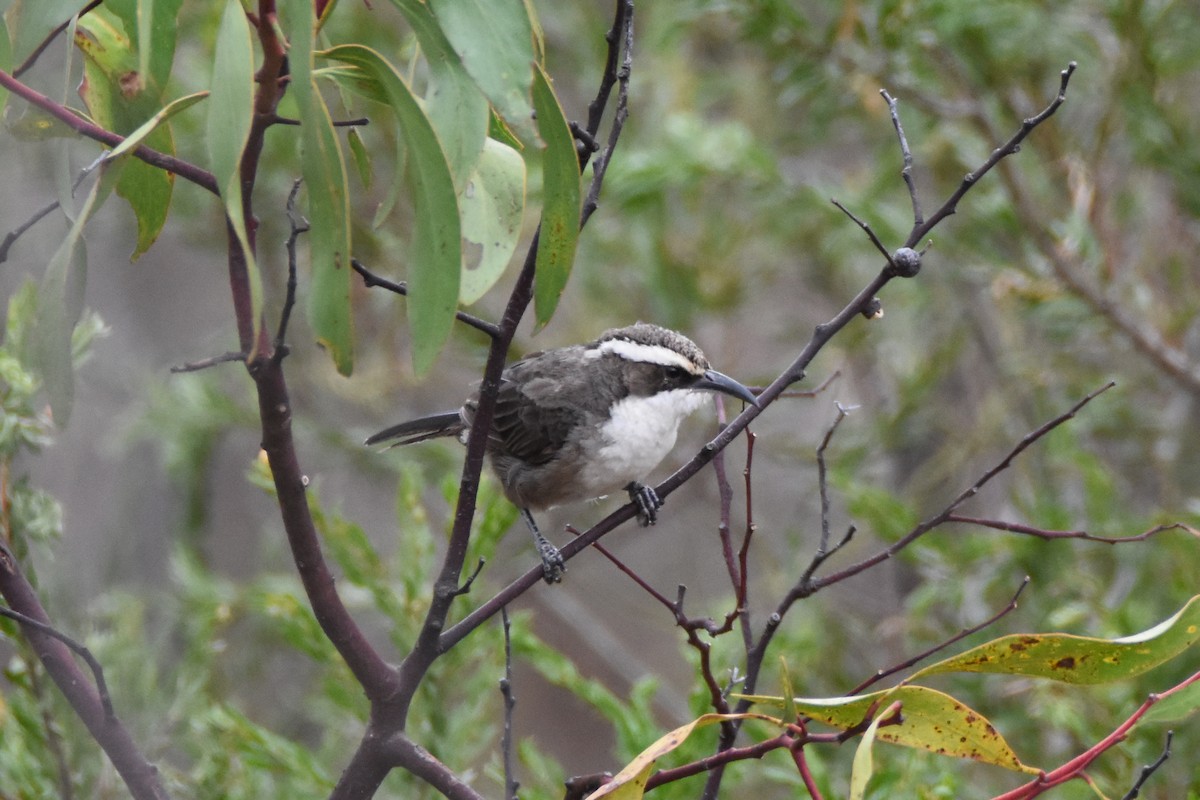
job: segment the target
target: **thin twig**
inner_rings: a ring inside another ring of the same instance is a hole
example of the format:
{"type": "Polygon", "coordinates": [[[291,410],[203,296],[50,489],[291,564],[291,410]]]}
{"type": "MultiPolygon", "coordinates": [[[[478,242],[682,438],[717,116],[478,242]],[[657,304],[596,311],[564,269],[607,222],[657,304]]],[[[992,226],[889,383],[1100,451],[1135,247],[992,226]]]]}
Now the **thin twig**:
{"type": "Polygon", "coordinates": [[[515,776],[515,763],[513,749],[513,712],[516,702],[512,687],[513,676],[512,669],[512,654],[510,621],[506,609],[502,609],[501,616],[504,640],[505,674],[499,683],[504,705],[502,748],[503,764],[505,779],[505,796],[507,800],[517,800],[517,793],[520,785],[515,776]]]}
{"type": "Polygon", "coordinates": [[[1143,766],[1137,781],[1121,800],[1134,800],[1140,795],[1140,791],[1149,777],[1163,765],[1171,757],[1171,746],[1173,738],[1173,731],[1169,729],[1166,733],[1166,739],[1163,751],[1153,763],[1143,766]]]}
{"type": "MultiPolygon", "coordinates": [[[[586,131],[595,139],[599,131],[600,122],[614,81],[618,84],[617,102],[607,140],[602,151],[595,156],[593,167],[593,176],[581,210],[581,228],[586,223],[597,207],[604,178],[628,115],[628,86],[632,68],[633,26],[633,0],[617,0],[616,14],[613,26],[606,37],[609,44],[606,65],[600,88],[595,99],[589,107],[589,119],[586,131]],[[621,63],[617,66],[619,54],[621,63]]],[[[586,152],[581,158],[581,169],[586,163],[586,152]]]]}
{"type": "Polygon", "coordinates": [[[285,298],[275,339],[272,356],[273,360],[280,361],[287,355],[286,335],[291,313],[294,307],[297,287],[297,270],[296,247],[299,236],[311,230],[309,221],[296,210],[296,200],[303,182],[303,178],[297,178],[293,183],[286,202],[286,211],[290,227],[290,231],[285,246],[287,255],[288,273],[285,298]]]}
{"type": "Polygon", "coordinates": [[[952,500],[943,510],[927,520],[920,523],[905,535],[884,550],[845,569],[813,582],[802,591],[795,592],[794,600],[844,580],[892,557],[924,534],[944,524],[958,507],[974,496],[999,473],[1008,468],[1018,455],[1056,428],[1074,418],[1080,410],[1098,396],[1116,384],[1110,382],[1090,393],[1064,413],[1054,418],[1028,434],[999,462],[988,470],[969,487],[952,500]]]}
{"type": "MultiPolygon", "coordinates": [[[[378,287],[402,296],[408,296],[407,286],[405,282],[395,282],[376,275],[372,272],[356,258],[351,258],[351,267],[363,278],[365,286],[369,288],[378,287]]],[[[458,320],[486,334],[495,341],[500,335],[499,327],[495,324],[474,316],[466,312],[459,310],[455,315],[458,320]]]]}
{"type": "MultiPolygon", "coordinates": [[[[4,71],[0,69],[0,86],[53,116],[79,134],[113,148],[124,142],[125,137],[107,130],[84,118],[69,108],[34,90],[4,71]]],[[[192,163],[148,147],[143,144],[131,151],[133,156],[167,172],[175,174],[215,194],[219,194],[215,176],[210,172],[192,163]]]]}
{"type": "Polygon", "coordinates": [[[210,368],[219,364],[233,362],[245,362],[245,353],[230,351],[225,353],[196,361],[170,367],[170,373],[183,373],[199,371],[210,368]]]}
{"type": "Polygon", "coordinates": [[[933,228],[945,218],[955,213],[959,201],[980,179],[1004,158],[1019,151],[1020,144],[1035,128],[1054,114],[1066,99],[1066,93],[1070,79],[1077,67],[1076,62],[1072,61],[1060,74],[1060,84],[1058,94],[1042,111],[1032,117],[1024,119],[1018,131],[1007,141],[995,149],[982,166],[966,175],[958,188],[934,214],[924,221],[916,221],[906,241],[905,246],[914,247],[926,237],[933,228]]]}
{"type": "Polygon", "coordinates": [[[1019,598],[1030,582],[1030,576],[1025,577],[1008,604],[984,621],[968,628],[913,657],[886,669],[880,669],[873,675],[849,691],[847,695],[857,695],[867,688],[889,676],[905,670],[959,641],[992,625],[1017,608],[1019,598]]]}
{"type": "MultiPolygon", "coordinates": [[[[47,215],[60,207],[60,202],[56,199],[37,211],[24,223],[9,233],[0,244],[0,265],[7,260],[8,252],[17,239],[47,215]]],[[[92,173],[103,159],[102,157],[81,170],[72,185],[71,194],[73,196],[87,176],[92,173]]]]}
{"type": "Polygon", "coordinates": [[[92,673],[104,712],[110,720],[115,714],[102,667],[87,647],[48,624],[0,604],[0,615],[7,617],[60,641],[83,659],[92,673]]]}
{"type": "Polygon", "coordinates": [[[1200,539],[1200,530],[1185,523],[1180,522],[1161,524],[1134,535],[1118,537],[1109,537],[1094,535],[1082,530],[1069,531],[1045,529],[1025,524],[978,518],[957,514],[951,514],[946,518],[946,522],[968,524],[1045,539],[1077,539],[1114,545],[1118,544],[1144,541],[1160,533],[1171,530],[1183,530],[1200,539]]]}
{"type": "Polygon", "coordinates": [[[914,224],[918,226],[924,222],[921,206],[912,173],[913,167],[913,158],[898,114],[897,101],[885,90],[880,89],[880,93],[887,103],[894,128],[897,134],[902,153],[903,165],[901,175],[908,189],[912,205],[914,224]]]}
{"type": "Polygon", "coordinates": [[[837,207],[845,215],[860,227],[866,234],[872,243],[883,256],[890,266],[895,267],[892,256],[867,222],[858,217],[839,201],[835,198],[831,198],[831,203],[837,207]]]}
{"type": "MultiPolygon", "coordinates": [[[[371,119],[364,117],[345,120],[336,120],[331,122],[332,126],[337,127],[361,127],[369,125],[371,119]]],[[[302,124],[300,120],[276,115],[270,119],[270,124],[277,125],[294,126],[298,126],[302,124]]]]}

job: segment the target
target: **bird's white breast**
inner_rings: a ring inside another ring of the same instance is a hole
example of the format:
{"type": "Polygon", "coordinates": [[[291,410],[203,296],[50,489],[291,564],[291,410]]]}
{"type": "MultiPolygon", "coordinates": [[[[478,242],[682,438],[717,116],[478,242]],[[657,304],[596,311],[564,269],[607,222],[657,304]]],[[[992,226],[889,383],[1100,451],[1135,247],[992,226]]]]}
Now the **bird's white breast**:
{"type": "Polygon", "coordinates": [[[673,448],[681,421],[704,403],[706,395],[690,390],[674,390],[643,397],[625,397],[612,406],[610,418],[601,428],[604,443],[594,454],[582,474],[582,482],[591,496],[601,496],[621,489],[631,482],[643,480],[673,448]]]}

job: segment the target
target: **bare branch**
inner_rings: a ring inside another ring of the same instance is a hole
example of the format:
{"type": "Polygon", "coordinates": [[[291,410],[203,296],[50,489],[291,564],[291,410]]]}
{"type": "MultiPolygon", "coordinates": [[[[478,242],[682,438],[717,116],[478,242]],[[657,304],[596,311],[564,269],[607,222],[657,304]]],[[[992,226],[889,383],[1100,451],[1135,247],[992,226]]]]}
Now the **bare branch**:
{"type": "Polygon", "coordinates": [[[1009,603],[992,616],[977,625],[969,627],[929,649],[900,663],[886,669],[880,669],[873,675],[849,691],[846,695],[857,695],[870,686],[889,676],[905,670],[961,640],[990,626],[1016,609],[1018,604],[1018,599],[1030,582],[1030,576],[1025,576],[1009,603]]]}
{"type": "Polygon", "coordinates": [[[1077,67],[1076,62],[1072,61],[1060,74],[1060,86],[1057,96],[1040,112],[1034,116],[1023,120],[1019,130],[1007,141],[995,149],[983,165],[966,175],[958,188],[936,212],[926,221],[915,220],[913,228],[906,241],[906,246],[912,248],[927,236],[938,223],[956,212],[958,203],[974,184],[1004,158],[1019,151],[1020,143],[1039,125],[1053,115],[1066,99],[1066,93],[1070,79],[1077,67]]]}
{"type": "MultiPolygon", "coordinates": [[[[122,143],[126,137],[110,132],[79,116],[69,108],[30,88],[5,71],[0,70],[0,86],[50,114],[78,133],[113,148],[122,143]]],[[[220,194],[213,174],[191,163],[152,149],[144,145],[140,145],[132,151],[132,155],[151,165],[177,175],[215,194],[220,194]]]]}
{"type": "Polygon", "coordinates": [[[1135,535],[1119,537],[1109,537],[1094,535],[1082,530],[1069,531],[1044,529],[1034,526],[997,520],[985,519],[956,514],[950,514],[945,521],[979,526],[1046,539],[1077,539],[1114,545],[1118,544],[1144,541],[1160,533],[1171,530],[1183,530],[1200,539],[1200,530],[1185,523],[1180,522],[1160,524],[1135,535]]]}
{"type": "Polygon", "coordinates": [[[913,158],[898,114],[897,101],[885,90],[881,89],[880,94],[888,104],[890,116],[897,135],[902,154],[903,164],[901,175],[908,189],[913,211],[914,225],[921,226],[924,221],[922,210],[912,173],[913,167],[913,158]]]}
{"type": "Polygon", "coordinates": [[[501,612],[504,639],[505,673],[499,684],[504,703],[504,716],[502,742],[502,751],[505,782],[505,800],[517,800],[517,793],[520,785],[515,776],[513,733],[513,712],[516,702],[512,687],[512,655],[510,621],[506,609],[501,612]]]}
{"type": "Polygon", "coordinates": [[[51,625],[40,621],[8,607],[0,605],[0,615],[14,620],[25,626],[31,627],[62,642],[85,662],[92,673],[101,704],[107,717],[112,718],[114,714],[113,706],[104,675],[103,668],[88,648],[73,638],[59,631],[51,625]]]}
{"type": "Polygon", "coordinates": [[[1140,795],[1140,791],[1150,776],[1162,766],[1171,757],[1171,746],[1173,738],[1173,731],[1169,730],[1166,733],[1166,739],[1163,751],[1155,761],[1143,767],[1137,780],[1122,800],[1134,800],[1140,795]]]}
{"type": "MultiPolygon", "coordinates": [[[[405,282],[394,282],[376,275],[372,272],[356,258],[351,258],[351,267],[364,279],[364,285],[370,288],[377,286],[402,296],[407,296],[407,286],[405,282]]],[[[455,315],[458,320],[486,334],[495,341],[500,335],[500,331],[497,325],[460,310],[455,315]]]]}

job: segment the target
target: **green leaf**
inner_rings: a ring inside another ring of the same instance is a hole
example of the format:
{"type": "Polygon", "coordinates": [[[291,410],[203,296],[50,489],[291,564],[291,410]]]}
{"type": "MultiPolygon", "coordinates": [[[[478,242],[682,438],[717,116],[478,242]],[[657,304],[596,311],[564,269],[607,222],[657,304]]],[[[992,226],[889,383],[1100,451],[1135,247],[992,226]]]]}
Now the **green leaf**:
{"type": "Polygon", "coordinates": [[[169,82],[178,33],[177,17],[183,0],[106,0],[103,7],[120,18],[126,33],[132,42],[137,53],[136,67],[144,89],[150,96],[161,99],[164,95],[169,82]]]}
{"type": "Polygon", "coordinates": [[[532,65],[538,60],[535,54],[532,25],[528,11],[522,0],[431,0],[433,11],[445,35],[461,60],[466,70],[498,114],[511,125],[532,135],[532,108],[530,98],[533,76],[532,65]]]}
{"type": "Polygon", "coordinates": [[[882,713],[877,714],[864,732],[856,750],[853,760],[850,787],[850,800],[863,800],[866,794],[866,790],[873,772],[873,749],[880,723],[900,710],[902,704],[898,700],[890,705],[882,713]]]}
{"type": "Polygon", "coordinates": [[[419,375],[428,370],[449,336],[457,307],[461,267],[461,239],[458,205],[452,176],[434,128],[396,69],[374,50],[358,45],[342,45],[321,54],[326,58],[359,67],[365,81],[374,86],[367,91],[382,93],[402,128],[409,155],[408,175],[413,187],[416,221],[408,274],[408,316],[413,342],[414,368],[419,375]]]}
{"type": "Polygon", "coordinates": [[[577,244],[581,211],[580,173],[574,141],[561,108],[545,73],[539,66],[535,68],[533,94],[539,132],[546,145],[543,160],[543,186],[544,202],[536,257],[535,298],[535,313],[538,330],[544,327],[552,317],[570,274],[577,244]]]}
{"type": "MultiPolygon", "coordinates": [[[[896,688],[859,696],[827,698],[792,698],[796,711],[823,723],[844,730],[859,726],[871,714],[882,705],[897,701],[903,704],[904,718],[901,724],[883,727],[877,733],[877,738],[890,743],[926,750],[943,755],[979,761],[1022,772],[1038,771],[1022,763],[1006,742],[983,715],[944,693],[923,686],[901,686],[896,688]]],[[[753,702],[782,708],[787,705],[782,697],[754,695],[744,697],[753,702]]]]}
{"type": "Polygon", "coordinates": [[[136,130],[127,136],[124,141],[107,154],[106,160],[113,160],[135,149],[161,124],[177,114],[187,109],[209,96],[209,91],[202,91],[176,99],[163,108],[136,130]]]}
{"type": "Polygon", "coordinates": [[[459,300],[469,305],[480,299],[499,279],[515,251],[521,234],[525,197],[525,164],[519,153],[510,147],[495,140],[488,139],[475,171],[458,197],[462,216],[463,262],[459,300]]]}
{"type": "MultiPolygon", "coordinates": [[[[257,343],[262,311],[262,282],[245,226],[240,177],[241,157],[249,136],[253,112],[254,70],[250,30],[240,3],[235,0],[227,0],[217,36],[206,130],[206,136],[211,165],[226,211],[226,215],[244,255],[249,282],[253,332],[252,341],[257,343]]],[[[246,355],[249,362],[254,353],[246,355]]]]}
{"type": "MultiPolygon", "coordinates": [[[[13,68],[11,46],[7,24],[4,17],[0,15],[0,69],[11,74],[13,68]]],[[[5,109],[9,94],[7,89],[0,87],[0,119],[4,118],[5,109]]]]}
{"type": "Polygon", "coordinates": [[[50,34],[59,25],[73,16],[86,5],[87,0],[16,0],[4,15],[12,37],[12,58],[14,64],[22,64],[50,34]]]}
{"type": "MultiPolygon", "coordinates": [[[[84,81],[79,91],[96,123],[117,133],[128,134],[159,114],[162,97],[162,87],[146,81],[146,74],[139,71],[137,49],[127,34],[136,24],[136,12],[130,0],[115,3],[114,12],[100,7],[80,20],[75,42],[84,55],[84,81]],[[127,5],[128,18],[123,18],[117,11],[127,5]]],[[[174,176],[158,168],[142,163],[131,163],[125,171],[116,192],[130,204],[138,223],[138,240],[131,258],[135,260],[151,246],[163,228],[169,211],[173,190],[174,176]]],[[[155,124],[143,135],[146,145],[163,152],[174,153],[174,142],[170,127],[155,124]]]]}
{"type": "Polygon", "coordinates": [[[86,256],[82,236],[85,223],[112,191],[124,165],[124,161],[103,165],[83,205],[47,267],[38,295],[39,299],[34,334],[30,337],[33,365],[41,376],[57,426],[64,429],[69,422],[74,396],[74,358],[72,335],[83,309],[83,296],[86,279],[86,256]]]}
{"type": "Polygon", "coordinates": [[[370,188],[372,181],[372,166],[370,154],[365,145],[357,128],[351,128],[347,134],[347,140],[353,161],[357,170],[360,181],[365,188],[370,188]]]}
{"type": "Polygon", "coordinates": [[[1015,634],[999,638],[918,671],[909,680],[929,675],[956,672],[1008,674],[1047,678],[1073,684],[1095,684],[1112,682],[1137,676],[1173,658],[1200,640],[1200,596],[1196,596],[1170,618],[1144,632],[1133,636],[1112,640],[1062,634],[1015,634]]]}
{"type": "Polygon", "coordinates": [[[483,147],[488,125],[488,102],[471,77],[426,3],[419,0],[391,0],[402,13],[413,30],[429,65],[429,84],[424,98],[425,112],[432,123],[453,176],[456,188],[461,189],[473,172],[483,147]]]}
{"type": "Polygon", "coordinates": [[[287,31],[290,42],[289,59],[292,75],[291,93],[296,103],[301,121],[303,174],[308,197],[310,230],[308,235],[312,268],[312,285],[308,300],[308,317],[318,342],[330,353],[340,374],[349,375],[353,367],[353,323],[351,311],[351,235],[348,178],[340,145],[328,110],[313,80],[313,44],[316,27],[315,14],[311,0],[286,0],[284,6],[287,31]]]}

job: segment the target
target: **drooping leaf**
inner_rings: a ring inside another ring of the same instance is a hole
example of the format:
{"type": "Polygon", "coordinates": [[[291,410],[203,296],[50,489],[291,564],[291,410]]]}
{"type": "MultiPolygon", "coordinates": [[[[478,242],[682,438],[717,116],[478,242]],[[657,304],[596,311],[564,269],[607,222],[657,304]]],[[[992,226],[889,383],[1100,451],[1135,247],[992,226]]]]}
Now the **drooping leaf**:
{"type": "Polygon", "coordinates": [[[873,772],[873,752],[874,744],[881,722],[899,711],[902,703],[894,702],[883,713],[877,714],[864,732],[860,740],[853,759],[850,786],[850,800],[862,800],[866,795],[866,790],[873,772]]]}
{"type": "Polygon", "coordinates": [[[287,0],[284,5],[287,29],[290,42],[289,63],[292,74],[292,93],[300,115],[302,138],[302,168],[308,197],[310,230],[308,235],[312,268],[312,284],[307,303],[309,320],[318,341],[331,355],[340,374],[349,375],[353,367],[353,328],[350,299],[351,285],[351,236],[348,179],[340,144],[328,110],[313,80],[313,44],[316,28],[316,18],[311,0],[287,0]]]}
{"type": "Polygon", "coordinates": [[[579,164],[572,135],[562,110],[546,75],[539,66],[535,68],[533,94],[539,133],[546,146],[543,156],[543,208],[536,259],[536,273],[534,294],[537,329],[544,327],[552,317],[569,277],[574,259],[580,224],[581,198],[579,164]]]}
{"type": "Polygon", "coordinates": [[[476,168],[460,195],[460,205],[462,218],[463,254],[462,280],[458,299],[465,304],[474,303],[484,295],[502,275],[516,248],[520,237],[525,197],[525,166],[520,154],[508,146],[489,138],[476,168]]]}
{"type": "MultiPolygon", "coordinates": [[[[13,68],[11,46],[8,27],[4,16],[0,14],[0,69],[10,74],[13,68]]],[[[0,119],[4,118],[5,109],[9,94],[7,89],[0,87],[0,119]]]]}
{"type": "Polygon", "coordinates": [[[1200,596],[1195,596],[1174,615],[1148,630],[1133,636],[1112,640],[1064,634],[1015,634],[999,638],[918,671],[910,680],[928,675],[953,672],[999,673],[1047,678],[1074,684],[1099,684],[1131,678],[1170,660],[1200,640],[1200,596]]]}
{"type": "Polygon", "coordinates": [[[528,10],[522,0],[434,0],[431,4],[438,22],[468,73],[499,115],[512,126],[527,135],[532,133],[531,87],[533,78],[532,66],[538,59],[535,53],[533,30],[528,10]]]}
{"type": "Polygon", "coordinates": [[[154,97],[163,98],[169,82],[178,35],[177,19],[183,0],[105,0],[104,7],[121,19],[126,34],[132,42],[137,53],[137,69],[145,91],[154,97]]]}
{"type": "Polygon", "coordinates": [[[357,128],[351,128],[347,133],[347,140],[352,158],[358,173],[359,178],[365,189],[370,187],[373,179],[371,157],[357,128]]]}
{"type": "MultiPolygon", "coordinates": [[[[159,113],[174,46],[174,18],[164,16],[161,37],[167,39],[166,53],[153,62],[164,74],[158,79],[140,68],[140,53],[149,55],[152,39],[147,38],[147,47],[139,49],[133,36],[137,36],[138,15],[133,0],[118,0],[111,10],[107,7],[95,9],[80,21],[75,40],[84,57],[84,79],[79,91],[96,123],[117,133],[128,134],[159,113]]],[[[132,162],[122,175],[116,192],[130,204],[138,224],[138,240],[131,258],[135,260],[151,246],[163,228],[169,211],[173,191],[174,175],[146,164],[132,162]]],[[[156,124],[144,138],[147,145],[162,152],[174,153],[174,143],[170,127],[156,124]]],[[[175,12],[178,0],[164,0],[159,13],[175,12]]]]}
{"type": "Polygon", "coordinates": [[[85,201],[47,267],[38,295],[37,320],[30,340],[34,364],[42,379],[56,424],[62,429],[69,423],[74,397],[74,365],[72,335],[83,309],[83,297],[86,280],[86,255],[82,236],[87,220],[112,192],[125,161],[102,165],[85,201]]]}
{"type": "Polygon", "coordinates": [[[754,713],[742,714],[713,714],[704,715],[666,734],[644,750],[608,782],[588,796],[586,800],[597,800],[605,796],[617,800],[640,800],[645,792],[645,786],[658,760],[680,746],[698,729],[721,722],[752,718],[769,722],[782,727],[781,720],[754,713]]]}
{"type": "MultiPolygon", "coordinates": [[[[262,310],[262,282],[253,251],[250,245],[244,219],[240,175],[241,158],[249,135],[253,113],[254,69],[250,30],[240,3],[235,0],[227,0],[217,36],[206,130],[206,137],[211,166],[226,210],[226,215],[244,255],[249,282],[253,331],[252,341],[257,342],[262,310]]],[[[255,354],[247,354],[247,361],[255,354]]]]}
{"type": "Polygon", "coordinates": [[[4,15],[12,37],[12,64],[22,64],[42,42],[61,24],[73,16],[87,4],[87,0],[15,0],[4,15]]]}
{"type": "Polygon", "coordinates": [[[458,299],[461,267],[461,230],[454,181],[434,128],[397,70],[377,52],[359,45],[343,45],[322,53],[325,58],[355,66],[361,71],[367,96],[383,96],[395,115],[403,132],[408,152],[408,174],[413,190],[416,221],[408,272],[408,316],[413,342],[414,368],[419,375],[428,370],[450,334],[458,299]]]}
{"type": "MultiPolygon", "coordinates": [[[[902,702],[904,712],[903,724],[880,727],[876,737],[890,743],[927,750],[939,754],[979,761],[1018,771],[1033,772],[1038,771],[1023,764],[1007,743],[984,716],[947,694],[923,686],[901,686],[896,688],[859,696],[826,698],[793,698],[792,703],[798,712],[828,725],[844,730],[860,725],[871,712],[894,701],[902,702]]],[[[787,705],[782,697],[754,695],[745,697],[753,702],[782,708],[787,705]]]]}
{"type": "Polygon", "coordinates": [[[415,33],[429,67],[429,84],[424,98],[425,112],[432,123],[453,176],[456,188],[461,189],[473,171],[482,151],[488,124],[488,102],[462,63],[428,4],[419,0],[393,0],[415,33]]]}

